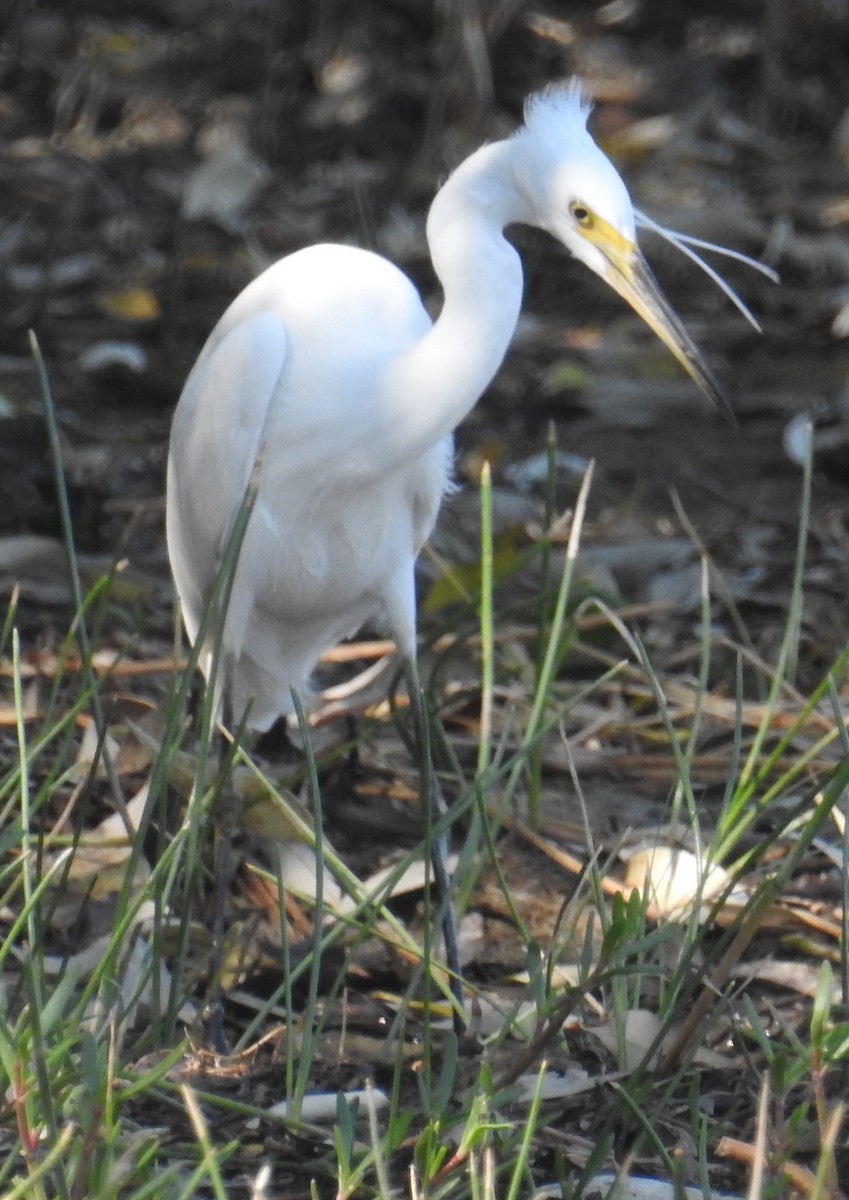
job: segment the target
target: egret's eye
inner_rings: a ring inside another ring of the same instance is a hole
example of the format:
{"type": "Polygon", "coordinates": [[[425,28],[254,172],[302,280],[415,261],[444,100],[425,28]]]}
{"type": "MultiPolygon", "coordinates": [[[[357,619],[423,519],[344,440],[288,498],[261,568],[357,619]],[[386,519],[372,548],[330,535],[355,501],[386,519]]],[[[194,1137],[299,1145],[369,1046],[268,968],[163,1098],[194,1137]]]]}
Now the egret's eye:
{"type": "Polygon", "coordinates": [[[593,215],[590,209],[586,205],[579,201],[571,201],[569,208],[570,214],[579,225],[585,228],[591,227],[593,223],[593,215]]]}

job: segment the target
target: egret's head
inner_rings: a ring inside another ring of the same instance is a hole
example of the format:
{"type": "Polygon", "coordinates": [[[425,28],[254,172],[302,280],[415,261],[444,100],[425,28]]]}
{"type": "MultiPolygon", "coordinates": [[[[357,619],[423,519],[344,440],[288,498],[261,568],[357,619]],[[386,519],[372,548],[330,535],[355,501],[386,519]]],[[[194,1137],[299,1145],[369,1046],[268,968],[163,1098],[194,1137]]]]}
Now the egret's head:
{"type": "Polygon", "coordinates": [[[586,128],[590,106],[579,84],[575,81],[534,94],[527,102],[524,124],[514,136],[514,167],[518,185],[529,207],[533,223],[555,236],[568,250],[620,294],[658,336],[705,393],[727,415],[734,419],[730,406],[687,333],[658,286],[636,243],[634,210],[625,185],[613,165],[593,141],[586,128]]]}

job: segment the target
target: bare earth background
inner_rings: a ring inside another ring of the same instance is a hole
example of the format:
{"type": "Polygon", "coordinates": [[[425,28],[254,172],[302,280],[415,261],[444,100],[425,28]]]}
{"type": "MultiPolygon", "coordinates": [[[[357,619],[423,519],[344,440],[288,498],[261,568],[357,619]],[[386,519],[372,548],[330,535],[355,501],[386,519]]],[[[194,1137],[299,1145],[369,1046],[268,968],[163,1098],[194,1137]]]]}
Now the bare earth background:
{"type": "MultiPolygon", "coordinates": [[[[602,542],[635,548],[615,580],[630,603],[645,598],[660,563],[639,553],[639,543],[679,531],[669,494],[674,489],[742,604],[761,610],[755,630],[767,643],[781,611],[801,478],[782,450],[782,430],[791,416],[839,400],[849,371],[849,350],[832,325],[849,299],[847,222],[847,16],[843,4],[663,4],[540,9],[505,3],[464,24],[463,7],[416,2],[302,5],[156,3],[105,5],[83,1],[73,7],[18,4],[6,30],[0,80],[3,305],[0,322],[0,535],[57,534],[57,515],[26,331],[35,329],[51,375],[64,441],[78,547],[83,554],[127,556],[148,632],[170,630],[161,505],[168,418],[190,364],[220,312],[249,278],[275,257],[316,240],[349,240],[389,254],[439,303],[423,237],[425,209],[441,177],[476,144],[516,126],[526,93],[577,71],[597,98],[593,129],[622,169],[637,203],[657,220],[765,258],[783,275],[780,288],[733,264],[722,267],[764,324],[759,338],[698,271],[647,236],[642,240],[664,285],[733,398],[742,428],[726,428],[620,303],[542,237],[518,231],[528,276],[525,315],[507,365],[459,434],[461,479],[474,479],[484,449],[509,491],[507,468],[540,451],[552,420],[561,450],[598,460],[593,509],[602,542]]],[[[836,451],[817,473],[812,538],[816,609],[808,634],[818,661],[846,634],[845,455],[836,451]]],[[[0,579],[22,584],[22,614],[35,640],[49,639],[57,621],[48,547],[3,541],[0,579]]],[[[566,472],[562,504],[578,485],[566,472]]]]}

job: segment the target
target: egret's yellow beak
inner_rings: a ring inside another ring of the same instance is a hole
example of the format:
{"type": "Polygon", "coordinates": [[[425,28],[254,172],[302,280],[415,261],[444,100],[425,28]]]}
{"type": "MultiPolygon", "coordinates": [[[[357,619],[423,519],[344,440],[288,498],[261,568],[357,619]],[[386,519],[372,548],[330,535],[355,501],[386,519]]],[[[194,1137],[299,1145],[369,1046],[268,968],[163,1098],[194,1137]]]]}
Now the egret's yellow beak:
{"type": "Polygon", "coordinates": [[[605,263],[603,279],[624,298],[667,347],[685,370],[714,404],[733,424],[737,424],[736,415],[726,395],[710,371],[686,330],[660,289],[645,259],[637,247],[604,220],[594,214],[591,226],[581,228],[580,233],[602,253],[605,263]]]}

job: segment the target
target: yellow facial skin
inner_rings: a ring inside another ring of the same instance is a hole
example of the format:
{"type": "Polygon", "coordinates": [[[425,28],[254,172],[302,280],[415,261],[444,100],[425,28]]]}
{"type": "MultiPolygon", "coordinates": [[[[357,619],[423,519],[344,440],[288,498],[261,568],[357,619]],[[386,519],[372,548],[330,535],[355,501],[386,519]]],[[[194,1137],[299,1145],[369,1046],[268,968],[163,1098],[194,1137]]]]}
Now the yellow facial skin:
{"type": "Polygon", "coordinates": [[[705,394],[733,424],[737,424],[736,416],[727,397],[710,371],[689,335],[660,289],[645,259],[637,247],[612,226],[579,202],[573,202],[569,210],[582,236],[600,252],[604,260],[602,276],[609,285],[624,298],[660,339],[705,394]]]}

